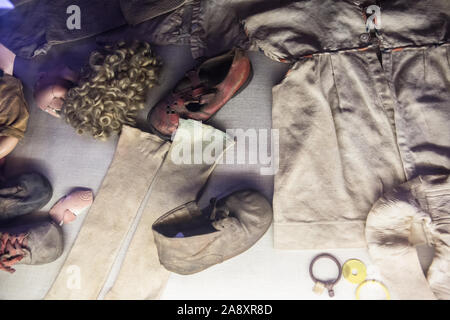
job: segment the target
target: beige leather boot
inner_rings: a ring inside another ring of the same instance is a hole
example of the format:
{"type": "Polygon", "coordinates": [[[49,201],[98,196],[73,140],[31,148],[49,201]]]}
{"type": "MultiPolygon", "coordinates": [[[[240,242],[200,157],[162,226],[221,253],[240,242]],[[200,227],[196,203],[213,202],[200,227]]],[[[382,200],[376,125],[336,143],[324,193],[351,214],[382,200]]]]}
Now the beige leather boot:
{"type": "Polygon", "coordinates": [[[159,218],[152,226],[161,264],[170,271],[184,275],[196,273],[240,254],[247,250],[257,242],[265,233],[271,224],[273,214],[271,205],[264,196],[254,190],[243,190],[231,194],[219,200],[212,198],[210,206],[203,210],[199,209],[195,201],[186,204],[176,208],[159,218]]]}

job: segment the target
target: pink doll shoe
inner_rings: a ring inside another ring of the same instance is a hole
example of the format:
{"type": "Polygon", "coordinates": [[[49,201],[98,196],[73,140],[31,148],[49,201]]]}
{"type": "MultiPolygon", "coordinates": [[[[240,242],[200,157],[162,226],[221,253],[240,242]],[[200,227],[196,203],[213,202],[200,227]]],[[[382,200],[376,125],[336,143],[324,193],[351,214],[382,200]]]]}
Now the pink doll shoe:
{"type": "Polygon", "coordinates": [[[75,220],[77,216],[90,206],[93,202],[93,192],[90,190],[79,190],[73,192],[59,200],[51,209],[49,213],[51,217],[55,222],[61,226],[65,224],[69,223],[75,220]]]}

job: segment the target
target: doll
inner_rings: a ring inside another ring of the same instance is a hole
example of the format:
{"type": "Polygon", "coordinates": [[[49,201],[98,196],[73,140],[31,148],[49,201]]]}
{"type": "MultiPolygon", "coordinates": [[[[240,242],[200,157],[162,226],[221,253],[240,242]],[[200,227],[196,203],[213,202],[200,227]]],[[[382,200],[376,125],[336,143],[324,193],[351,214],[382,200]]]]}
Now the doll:
{"type": "Polygon", "coordinates": [[[42,74],[35,86],[34,94],[38,107],[53,116],[62,118],[80,134],[88,134],[100,140],[105,140],[113,134],[118,134],[124,124],[134,126],[139,110],[143,109],[148,90],[157,83],[161,62],[154,54],[148,43],[136,41],[130,44],[123,42],[110,46],[106,46],[100,50],[91,53],[87,67],[83,68],[79,74],[66,67],[60,67],[56,70],[42,74]]]}

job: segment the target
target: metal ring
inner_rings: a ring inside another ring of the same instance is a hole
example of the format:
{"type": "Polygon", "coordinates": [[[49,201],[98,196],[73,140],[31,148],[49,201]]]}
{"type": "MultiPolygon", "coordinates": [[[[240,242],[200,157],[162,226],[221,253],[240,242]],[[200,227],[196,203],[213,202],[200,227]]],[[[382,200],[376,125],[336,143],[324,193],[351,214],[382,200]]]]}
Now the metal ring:
{"type": "Polygon", "coordinates": [[[389,291],[385,285],[381,282],[377,280],[366,280],[363,282],[357,287],[355,295],[357,300],[360,300],[360,292],[363,287],[368,284],[371,283],[379,285],[383,290],[386,296],[386,299],[389,300],[391,299],[389,291]]]}
{"type": "Polygon", "coordinates": [[[309,268],[309,272],[312,279],[315,283],[320,283],[324,284],[325,288],[327,288],[329,296],[332,297],[334,296],[334,292],[333,288],[336,283],[340,280],[342,272],[342,269],[340,264],[336,257],[330,254],[326,253],[324,253],[317,255],[311,262],[309,268]],[[318,279],[314,276],[313,269],[314,263],[321,258],[327,258],[333,261],[337,265],[338,269],[338,275],[336,279],[332,280],[325,281],[318,279]]]}

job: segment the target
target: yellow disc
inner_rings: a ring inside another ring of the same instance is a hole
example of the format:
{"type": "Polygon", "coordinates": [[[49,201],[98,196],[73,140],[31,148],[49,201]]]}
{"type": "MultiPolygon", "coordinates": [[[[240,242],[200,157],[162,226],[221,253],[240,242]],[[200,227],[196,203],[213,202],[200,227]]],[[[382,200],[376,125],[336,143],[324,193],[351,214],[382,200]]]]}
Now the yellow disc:
{"type": "Polygon", "coordinates": [[[356,259],[352,259],[345,262],[342,269],[343,277],[350,282],[356,284],[362,283],[366,278],[367,274],[366,267],[362,261],[356,259]]]}

